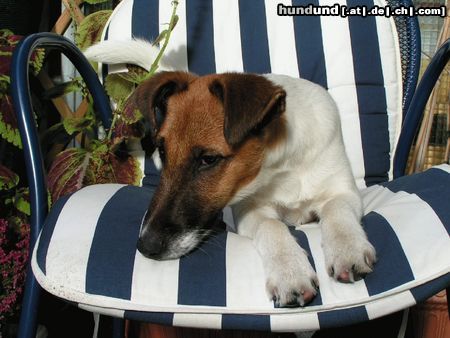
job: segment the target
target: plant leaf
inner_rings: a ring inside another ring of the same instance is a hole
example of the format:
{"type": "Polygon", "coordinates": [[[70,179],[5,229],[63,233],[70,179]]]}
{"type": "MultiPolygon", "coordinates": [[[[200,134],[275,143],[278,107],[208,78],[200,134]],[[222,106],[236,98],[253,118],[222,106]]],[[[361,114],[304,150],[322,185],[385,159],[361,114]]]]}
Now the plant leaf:
{"type": "MultiPolygon", "coordinates": [[[[19,35],[14,35],[11,31],[5,30],[0,30],[0,75],[9,75],[13,52],[15,48],[18,43],[23,37],[19,35]]],[[[45,50],[41,48],[35,50],[32,54],[30,58],[30,62],[32,73],[36,74],[40,71],[45,57],[45,50]]]]}
{"type": "Polygon", "coordinates": [[[145,131],[144,124],[140,121],[131,124],[124,121],[123,118],[119,117],[116,122],[114,126],[114,131],[112,141],[113,145],[118,144],[127,139],[134,138],[141,138],[145,136],[145,131]]]}
{"type": "Polygon", "coordinates": [[[11,170],[5,166],[1,164],[0,165],[0,190],[9,190],[15,187],[19,182],[19,176],[16,174],[11,170]]]}
{"type": "Polygon", "coordinates": [[[149,72],[143,68],[136,65],[127,64],[127,70],[129,71],[125,72],[115,73],[117,75],[130,82],[132,82],[135,84],[139,84],[146,79],[147,76],[149,72]]]}
{"type": "Polygon", "coordinates": [[[8,75],[9,77],[10,72],[12,57],[12,53],[14,49],[14,47],[8,45],[4,45],[0,44],[0,74],[3,75],[8,75]]]}
{"type": "MultiPolygon", "coordinates": [[[[77,45],[81,50],[85,50],[88,47],[99,41],[104,27],[113,11],[110,10],[102,10],[91,14],[85,17],[78,27],[75,39],[77,45]]],[[[100,0],[90,0],[94,3],[100,0]]]]}
{"type": "Polygon", "coordinates": [[[6,75],[0,74],[0,94],[6,94],[9,89],[10,83],[10,77],[6,75]]]}
{"type": "Polygon", "coordinates": [[[22,148],[22,144],[18,128],[16,116],[13,109],[11,98],[9,95],[3,94],[5,95],[0,95],[0,133],[1,137],[21,149],[22,148]]]}
{"type": "Polygon", "coordinates": [[[39,48],[34,51],[31,56],[30,59],[29,63],[34,74],[35,75],[37,75],[40,71],[43,65],[45,57],[45,51],[43,48],[39,48]]]}
{"type": "Polygon", "coordinates": [[[118,183],[123,184],[139,185],[142,175],[139,162],[133,157],[124,151],[113,152],[107,144],[103,144],[93,151],[89,168],[86,177],[86,184],[118,183]]]}
{"type": "Polygon", "coordinates": [[[14,205],[17,210],[29,216],[30,216],[31,212],[30,206],[29,189],[27,188],[22,188],[17,191],[17,192],[14,198],[14,205]]]}
{"type": "Polygon", "coordinates": [[[136,106],[132,99],[129,97],[125,102],[122,109],[121,113],[121,117],[125,123],[131,124],[139,121],[144,118],[143,117],[142,113],[140,111],[136,106]]]}
{"type": "Polygon", "coordinates": [[[117,74],[108,74],[105,80],[105,89],[108,95],[117,103],[122,101],[126,99],[134,89],[134,83],[127,80],[117,74]]]}
{"type": "Polygon", "coordinates": [[[109,1],[107,0],[85,0],[86,3],[91,4],[98,4],[103,3],[109,1]]]}
{"type": "Polygon", "coordinates": [[[76,133],[92,130],[93,124],[94,123],[93,119],[85,116],[86,117],[66,117],[63,121],[63,125],[67,133],[67,134],[72,135],[76,133]]]}
{"type": "Polygon", "coordinates": [[[76,191],[83,187],[87,168],[89,164],[91,154],[83,148],[70,148],[58,154],[55,159],[48,173],[48,188],[51,194],[52,200],[53,202],[63,195],[76,191]]]}

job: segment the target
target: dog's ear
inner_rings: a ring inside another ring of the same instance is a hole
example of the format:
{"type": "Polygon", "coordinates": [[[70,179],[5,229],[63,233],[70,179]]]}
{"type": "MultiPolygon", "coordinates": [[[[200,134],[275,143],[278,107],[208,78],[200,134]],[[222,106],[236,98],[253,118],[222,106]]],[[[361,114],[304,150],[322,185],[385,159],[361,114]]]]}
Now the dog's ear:
{"type": "Polygon", "coordinates": [[[222,102],[224,107],[224,133],[227,143],[233,147],[237,146],[251,134],[258,134],[273,120],[282,114],[285,109],[285,102],[286,92],[280,87],[275,85],[263,76],[252,74],[229,73],[221,75],[209,85],[209,91],[222,102]]]}
{"type": "Polygon", "coordinates": [[[130,96],[125,104],[125,109],[138,109],[144,117],[148,126],[148,135],[153,141],[165,119],[167,111],[167,104],[171,95],[187,89],[189,82],[193,80],[196,76],[190,73],[184,72],[162,72],[155,75],[149,79],[141,83],[130,96]]]}

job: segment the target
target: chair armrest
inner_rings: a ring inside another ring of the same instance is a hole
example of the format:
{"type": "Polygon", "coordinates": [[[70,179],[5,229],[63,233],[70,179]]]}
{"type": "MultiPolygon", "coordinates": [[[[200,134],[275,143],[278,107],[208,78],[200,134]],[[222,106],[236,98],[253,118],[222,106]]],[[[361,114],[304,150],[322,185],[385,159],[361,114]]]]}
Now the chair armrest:
{"type": "Polygon", "coordinates": [[[72,42],[61,36],[50,33],[37,33],[24,38],[14,52],[11,68],[11,91],[14,109],[16,114],[24,151],[27,175],[30,191],[31,216],[30,221],[30,253],[37,239],[47,213],[47,193],[43,158],[40,147],[31,101],[29,82],[29,61],[34,49],[43,48],[60,51],[72,62],[83,78],[94,99],[95,105],[105,128],[109,128],[111,124],[111,110],[109,100],[102,86],[99,81],[96,73],[82,53],[72,42]]]}
{"type": "Polygon", "coordinates": [[[432,91],[438,79],[450,57],[450,39],[444,42],[431,60],[414,94],[405,117],[394,157],[394,178],[396,178],[404,175],[410,149],[417,129],[422,117],[425,106],[432,91]]]}

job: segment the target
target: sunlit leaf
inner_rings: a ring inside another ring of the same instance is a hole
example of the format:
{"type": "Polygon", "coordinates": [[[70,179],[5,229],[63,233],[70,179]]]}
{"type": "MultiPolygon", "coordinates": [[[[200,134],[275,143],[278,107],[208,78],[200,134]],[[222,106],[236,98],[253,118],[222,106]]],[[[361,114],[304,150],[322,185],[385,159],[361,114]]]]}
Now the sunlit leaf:
{"type": "Polygon", "coordinates": [[[124,152],[112,152],[106,144],[105,144],[93,151],[88,171],[86,175],[86,184],[117,183],[135,185],[139,185],[142,175],[139,162],[136,159],[124,152]]]}
{"type": "Polygon", "coordinates": [[[144,137],[145,133],[144,124],[140,121],[133,123],[128,123],[124,121],[120,116],[116,122],[114,126],[114,131],[112,140],[113,144],[117,144],[127,139],[134,138],[140,138],[144,137]]]}
{"type": "Polygon", "coordinates": [[[55,159],[48,173],[48,188],[51,194],[52,200],[54,203],[59,197],[78,190],[83,187],[83,183],[89,163],[91,154],[87,150],[80,148],[70,148],[58,154],[55,159]]]}
{"type": "Polygon", "coordinates": [[[66,117],[63,121],[63,125],[67,133],[67,134],[72,135],[81,132],[87,131],[92,129],[94,122],[92,118],[86,117],[66,117]]]}
{"type": "Polygon", "coordinates": [[[29,216],[31,213],[30,206],[29,189],[27,188],[23,188],[18,190],[14,198],[14,205],[16,209],[25,214],[29,216]]]}
{"type": "Polygon", "coordinates": [[[147,78],[149,72],[143,68],[139,66],[135,65],[127,64],[127,72],[114,73],[126,80],[135,84],[139,84],[147,78]]]}
{"type": "Polygon", "coordinates": [[[88,47],[92,45],[100,40],[103,29],[107,22],[112,12],[111,10],[102,10],[91,14],[85,17],[78,27],[75,39],[77,45],[81,50],[85,50],[88,47]]]}
{"type": "Polygon", "coordinates": [[[45,50],[41,48],[37,49],[32,53],[32,54],[29,62],[32,70],[35,75],[37,75],[40,71],[43,65],[43,64],[45,57],[45,50]]]}
{"type": "Polygon", "coordinates": [[[127,80],[117,74],[108,74],[105,80],[105,89],[107,93],[113,101],[117,103],[126,99],[134,89],[134,83],[127,80]]]}
{"type": "Polygon", "coordinates": [[[143,119],[143,116],[139,109],[137,108],[133,98],[129,97],[125,102],[122,109],[121,110],[121,118],[122,116],[124,122],[130,124],[135,123],[143,119]]]}
{"type": "MultiPolygon", "coordinates": [[[[0,30],[0,75],[9,75],[13,52],[16,47],[18,43],[23,37],[19,35],[14,35],[11,31],[5,30],[0,30]]],[[[45,56],[45,50],[41,48],[34,50],[30,58],[31,71],[35,74],[39,72],[42,66],[45,56]]]]}
{"type": "Polygon", "coordinates": [[[0,136],[4,139],[16,146],[22,149],[22,144],[18,128],[16,116],[13,109],[11,97],[8,95],[4,94],[0,96],[0,136]]]}

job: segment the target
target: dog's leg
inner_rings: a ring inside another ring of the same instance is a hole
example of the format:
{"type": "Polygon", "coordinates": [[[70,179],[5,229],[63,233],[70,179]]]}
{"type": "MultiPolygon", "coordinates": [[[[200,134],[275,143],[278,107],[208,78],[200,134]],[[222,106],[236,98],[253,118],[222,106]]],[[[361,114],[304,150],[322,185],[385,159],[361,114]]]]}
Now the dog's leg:
{"type": "Polygon", "coordinates": [[[258,211],[246,212],[245,216],[238,221],[238,230],[239,234],[252,238],[259,254],[261,256],[266,276],[266,289],[270,298],[275,301],[275,305],[279,307],[298,306],[303,306],[312,300],[316,294],[318,283],[316,274],[308,260],[307,254],[297,243],[295,239],[290,233],[286,225],[276,218],[275,214],[272,210],[273,217],[261,210],[258,211]]]}
{"type": "Polygon", "coordinates": [[[360,197],[356,194],[349,193],[339,195],[327,201],[323,206],[319,214],[322,231],[322,244],[325,257],[325,261],[329,275],[342,282],[353,282],[362,278],[367,274],[371,272],[376,259],[375,249],[369,242],[360,222],[362,215],[362,207],[360,197]]]}

